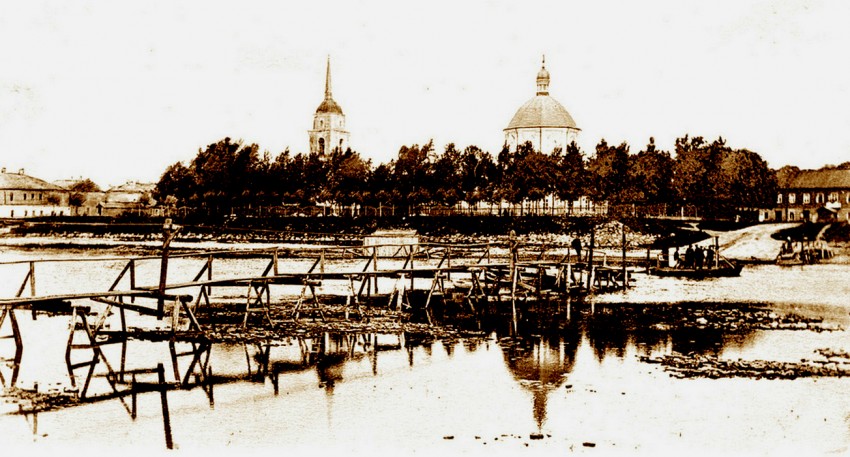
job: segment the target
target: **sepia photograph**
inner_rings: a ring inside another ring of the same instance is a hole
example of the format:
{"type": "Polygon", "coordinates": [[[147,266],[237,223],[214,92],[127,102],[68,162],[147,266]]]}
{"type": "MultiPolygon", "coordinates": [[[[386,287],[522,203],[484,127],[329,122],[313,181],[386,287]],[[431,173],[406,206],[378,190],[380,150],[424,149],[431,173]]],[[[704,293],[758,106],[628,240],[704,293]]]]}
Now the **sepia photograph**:
{"type": "Polygon", "coordinates": [[[850,3],[814,0],[628,1],[483,0],[274,2],[35,0],[0,4],[0,446],[7,455],[126,453],[133,455],[709,455],[850,455],[850,125],[850,3]]]}

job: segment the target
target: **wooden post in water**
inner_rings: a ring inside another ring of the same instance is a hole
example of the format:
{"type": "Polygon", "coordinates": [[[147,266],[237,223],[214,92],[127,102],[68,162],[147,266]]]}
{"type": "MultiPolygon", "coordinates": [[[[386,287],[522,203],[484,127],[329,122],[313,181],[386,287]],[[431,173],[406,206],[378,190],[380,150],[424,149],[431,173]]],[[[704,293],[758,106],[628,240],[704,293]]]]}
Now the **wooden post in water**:
{"type": "Polygon", "coordinates": [[[517,264],[518,256],[518,243],[515,232],[512,230],[509,235],[510,265],[511,291],[512,321],[512,332],[515,336],[517,333],[517,326],[516,293],[518,270],[517,264]]]}
{"type": "Polygon", "coordinates": [[[163,296],[165,292],[167,281],[167,276],[168,258],[169,246],[181,226],[172,223],[172,219],[168,218],[164,220],[163,231],[163,241],[161,263],[160,279],[158,289],[158,295],[157,320],[163,319],[164,303],[163,296]]]}
{"type": "MultiPolygon", "coordinates": [[[[32,297],[36,296],[35,270],[35,262],[31,261],[29,263],[29,273],[30,291],[32,297]]],[[[32,311],[32,316],[33,320],[37,320],[37,314],[34,308],[30,311],[32,311]]]]}
{"type": "Polygon", "coordinates": [[[720,255],[719,250],[719,236],[715,236],[714,238],[715,244],[715,254],[714,252],[715,269],[720,267],[719,266],[719,259],[720,255]]]}
{"type": "Polygon", "coordinates": [[[131,387],[131,417],[134,421],[137,417],[137,401],[136,380],[136,376],[134,372],[132,376],[131,387]]]}
{"type": "Polygon", "coordinates": [[[167,401],[167,388],[165,382],[164,367],[162,363],[157,364],[158,387],[160,392],[162,411],[164,431],[167,449],[173,449],[173,445],[168,404],[167,401]]]}
{"type": "Polygon", "coordinates": [[[627,249],[626,246],[626,227],[624,223],[622,226],[622,263],[623,285],[623,290],[626,290],[628,286],[628,282],[626,262],[627,249]]]}
{"type": "MultiPolygon", "coordinates": [[[[378,267],[377,262],[378,264],[377,246],[375,246],[372,251],[373,269],[374,273],[378,271],[378,267]]],[[[379,293],[378,286],[378,276],[376,273],[373,277],[373,281],[374,291],[376,295],[379,293]]]]}
{"type": "Polygon", "coordinates": [[[586,268],[587,270],[587,292],[591,291],[593,287],[592,283],[593,277],[593,261],[595,245],[595,225],[591,225],[590,242],[588,254],[588,260],[586,268]]]}
{"type": "MultiPolygon", "coordinates": [[[[135,270],[135,260],[133,259],[129,260],[130,269],[130,286],[131,290],[135,290],[136,284],[135,277],[136,279],[135,270]]],[[[131,303],[135,303],[135,296],[131,296],[130,299],[131,303]]],[[[123,313],[123,308],[121,308],[121,309],[123,313]]]]}

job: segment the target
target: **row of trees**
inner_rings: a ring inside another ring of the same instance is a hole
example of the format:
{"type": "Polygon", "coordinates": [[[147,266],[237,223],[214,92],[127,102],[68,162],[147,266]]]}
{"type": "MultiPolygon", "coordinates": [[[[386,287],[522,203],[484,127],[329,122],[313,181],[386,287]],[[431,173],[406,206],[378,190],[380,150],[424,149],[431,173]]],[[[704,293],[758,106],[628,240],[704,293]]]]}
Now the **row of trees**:
{"type": "Polygon", "coordinates": [[[728,147],[722,138],[709,143],[700,137],[676,139],[674,155],[657,149],[653,139],[639,152],[632,154],[627,143],[612,147],[603,139],[589,157],[573,141],[565,150],[557,149],[550,154],[540,153],[527,143],[512,151],[505,147],[495,158],[474,145],[461,149],[449,143],[442,152],[436,151],[432,142],[422,145],[402,146],[394,160],[376,166],[353,151],[334,151],[329,154],[290,154],[288,150],[273,158],[254,144],[246,145],[226,138],[201,150],[189,164],[176,163],[167,168],[158,183],[154,197],[163,204],[201,208],[213,213],[229,213],[235,208],[289,204],[307,205],[329,201],[341,205],[394,205],[412,210],[421,205],[454,205],[463,201],[473,207],[481,203],[539,201],[554,195],[562,201],[573,201],[582,196],[615,204],[646,204],[693,205],[709,216],[727,216],[740,207],[768,207],[776,188],[776,175],[756,152],[728,147]]]}

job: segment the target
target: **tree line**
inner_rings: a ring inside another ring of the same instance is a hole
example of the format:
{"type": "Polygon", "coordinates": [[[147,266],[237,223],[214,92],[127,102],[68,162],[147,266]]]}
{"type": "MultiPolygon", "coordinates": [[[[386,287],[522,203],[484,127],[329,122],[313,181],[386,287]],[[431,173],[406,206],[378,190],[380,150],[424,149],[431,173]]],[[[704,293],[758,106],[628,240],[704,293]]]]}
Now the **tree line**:
{"type": "Polygon", "coordinates": [[[653,137],[638,153],[631,153],[628,143],[613,146],[601,139],[592,154],[585,154],[574,141],[564,149],[556,148],[550,155],[537,151],[527,142],[510,151],[506,145],[495,157],[473,145],[460,149],[452,142],[438,152],[431,141],[423,145],[402,146],[390,162],[376,165],[353,150],[292,154],[287,150],[273,158],[267,151],[261,154],[259,146],[225,138],[200,150],[188,164],[179,162],[167,167],[157,184],[154,197],[160,204],[199,209],[209,214],[229,214],[236,208],[243,208],[330,203],[346,207],[357,205],[377,207],[392,205],[412,214],[423,205],[453,206],[463,201],[472,208],[480,204],[540,202],[552,195],[567,203],[585,196],[596,202],[642,205],[692,205],[707,217],[729,217],[742,208],[769,207],[776,190],[776,174],[757,153],[744,149],[731,149],[722,138],[709,142],[700,137],[677,138],[673,153],[657,149],[653,137]]]}

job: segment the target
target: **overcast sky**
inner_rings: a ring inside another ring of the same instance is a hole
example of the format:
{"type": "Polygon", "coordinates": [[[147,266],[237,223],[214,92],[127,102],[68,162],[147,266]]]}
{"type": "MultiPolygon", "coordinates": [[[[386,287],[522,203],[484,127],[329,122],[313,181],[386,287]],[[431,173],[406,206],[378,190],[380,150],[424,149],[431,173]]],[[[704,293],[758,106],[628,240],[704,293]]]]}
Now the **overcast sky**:
{"type": "Polygon", "coordinates": [[[792,164],[807,168],[850,161],[850,26],[850,2],[838,1],[638,1],[464,1],[376,2],[354,1],[289,2],[273,1],[34,1],[2,3],[0,11],[0,165],[48,180],[84,176],[106,187],[129,180],[156,181],[169,163],[191,160],[200,148],[227,136],[256,144],[274,156],[288,147],[294,153],[307,151],[313,113],[323,97],[325,57],[331,55],[334,97],[346,114],[352,147],[375,162],[388,162],[403,144],[422,144],[433,138],[439,149],[451,141],[462,147],[473,144],[496,154],[504,141],[503,130],[519,106],[533,95],[542,53],[551,74],[550,94],[564,105],[582,129],[578,143],[589,154],[602,137],[610,143],[628,142],[635,153],[653,136],[662,148],[670,150],[676,137],[686,134],[726,138],[730,146],[758,151],[773,167],[792,164]]]}

